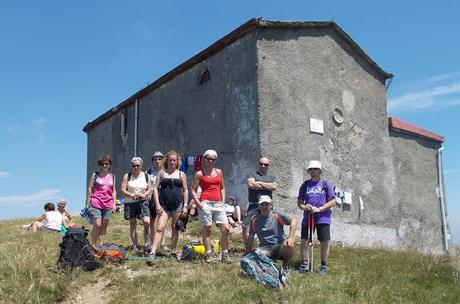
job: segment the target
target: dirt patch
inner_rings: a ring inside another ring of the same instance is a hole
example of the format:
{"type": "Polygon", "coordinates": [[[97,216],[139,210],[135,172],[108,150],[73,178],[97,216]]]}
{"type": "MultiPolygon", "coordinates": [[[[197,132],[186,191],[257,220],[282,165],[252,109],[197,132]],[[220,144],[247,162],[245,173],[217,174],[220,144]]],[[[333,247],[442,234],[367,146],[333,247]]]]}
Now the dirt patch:
{"type": "Polygon", "coordinates": [[[100,279],[97,283],[85,286],[73,294],[72,294],[66,299],[60,303],[65,304],[101,304],[108,303],[111,298],[111,292],[109,288],[110,281],[106,279],[100,279]]]}

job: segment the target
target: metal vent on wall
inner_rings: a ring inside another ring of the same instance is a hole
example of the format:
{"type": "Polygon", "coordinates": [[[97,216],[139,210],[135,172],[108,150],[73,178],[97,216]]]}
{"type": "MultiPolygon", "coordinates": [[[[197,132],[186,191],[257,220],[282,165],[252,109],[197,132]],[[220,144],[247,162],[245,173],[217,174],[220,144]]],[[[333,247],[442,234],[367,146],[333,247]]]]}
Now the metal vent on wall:
{"type": "Polygon", "coordinates": [[[208,68],[206,68],[200,72],[198,76],[198,85],[201,85],[207,82],[211,79],[211,76],[209,71],[208,68]]]}

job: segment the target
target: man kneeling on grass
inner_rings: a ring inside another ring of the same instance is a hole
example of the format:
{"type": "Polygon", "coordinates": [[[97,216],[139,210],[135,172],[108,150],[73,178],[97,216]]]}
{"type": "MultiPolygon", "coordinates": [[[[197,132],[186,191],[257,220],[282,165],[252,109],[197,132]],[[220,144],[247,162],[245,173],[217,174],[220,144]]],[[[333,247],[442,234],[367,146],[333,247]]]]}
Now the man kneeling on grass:
{"type": "Polygon", "coordinates": [[[283,261],[283,265],[280,271],[280,280],[285,281],[288,273],[287,268],[288,264],[292,257],[294,246],[294,240],[296,229],[296,225],[297,221],[295,217],[289,216],[272,210],[272,199],[267,195],[261,195],[258,201],[259,209],[260,213],[256,214],[251,220],[249,230],[249,235],[246,247],[246,254],[253,250],[254,236],[257,233],[260,248],[269,258],[283,261]],[[284,225],[289,225],[289,234],[287,239],[285,238],[284,229],[283,231],[284,225]]]}

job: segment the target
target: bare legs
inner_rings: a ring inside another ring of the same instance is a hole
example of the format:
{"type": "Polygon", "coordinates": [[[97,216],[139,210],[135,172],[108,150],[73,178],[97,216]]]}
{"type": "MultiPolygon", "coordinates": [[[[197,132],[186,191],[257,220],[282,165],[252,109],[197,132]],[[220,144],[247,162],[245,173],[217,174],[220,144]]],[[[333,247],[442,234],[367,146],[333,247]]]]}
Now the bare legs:
{"type": "Polygon", "coordinates": [[[164,233],[168,218],[168,214],[164,211],[159,218],[158,216],[157,228],[154,235],[153,240],[151,254],[155,254],[161,241],[164,234],[164,233]]]}

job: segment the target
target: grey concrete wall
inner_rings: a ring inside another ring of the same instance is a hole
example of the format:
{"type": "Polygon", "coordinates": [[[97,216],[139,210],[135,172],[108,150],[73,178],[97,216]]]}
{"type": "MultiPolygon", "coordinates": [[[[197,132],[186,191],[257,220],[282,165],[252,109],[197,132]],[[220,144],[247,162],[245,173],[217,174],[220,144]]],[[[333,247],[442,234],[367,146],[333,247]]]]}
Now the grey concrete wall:
{"type": "Polygon", "coordinates": [[[395,190],[397,194],[396,198],[399,205],[399,211],[396,218],[399,222],[396,228],[398,237],[401,241],[401,246],[415,249],[422,252],[441,254],[443,253],[443,246],[441,216],[440,201],[437,195],[438,180],[437,155],[437,151],[440,147],[440,144],[420,138],[400,133],[390,132],[391,140],[393,151],[393,163],[395,175],[395,190]]]}
{"type": "Polygon", "coordinates": [[[270,157],[279,180],[280,187],[276,197],[282,208],[301,215],[295,204],[299,186],[308,177],[304,167],[307,160],[318,159],[324,166],[323,175],[343,190],[352,192],[353,203],[350,209],[334,208],[333,238],[349,244],[368,245],[368,239],[375,240],[371,245],[394,247],[398,246],[395,228],[399,222],[395,219],[399,207],[394,199],[393,180],[394,176],[386,110],[386,94],[383,80],[347,45],[331,30],[306,30],[265,30],[260,32],[257,45],[259,65],[258,76],[259,81],[261,145],[262,153],[270,157]],[[309,117],[324,120],[324,135],[310,133],[309,117]],[[344,115],[344,122],[340,126],[332,120],[332,110],[339,107],[344,115]],[[362,197],[366,207],[359,213],[358,196],[362,197]]]}
{"type": "Polygon", "coordinates": [[[119,189],[122,179],[124,173],[131,169],[129,161],[133,156],[134,146],[134,107],[123,109],[126,123],[126,131],[123,137],[121,135],[121,120],[123,116],[120,111],[110,119],[103,122],[88,132],[87,163],[87,181],[92,173],[99,170],[97,160],[102,154],[107,154],[111,156],[113,161],[112,170],[116,177],[116,183],[118,194],[120,194],[119,189]]]}
{"type": "MultiPolygon", "coordinates": [[[[227,193],[237,196],[238,201],[244,201],[247,195],[246,188],[246,177],[255,164],[254,155],[260,155],[257,104],[256,61],[255,42],[251,34],[228,46],[223,50],[168,82],[139,101],[138,155],[144,159],[144,170],[150,166],[150,158],[155,150],[160,150],[164,153],[172,149],[178,151],[182,156],[202,154],[206,149],[215,149],[219,155],[217,166],[223,169],[226,180],[227,193]],[[210,74],[210,80],[199,85],[200,74],[207,68],[210,74]]],[[[115,156],[114,172],[121,177],[129,168],[129,161],[133,154],[133,137],[134,105],[128,108],[128,144],[123,145],[119,130],[119,114],[93,129],[89,134],[88,158],[90,162],[100,150],[96,147],[99,140],[109,134],[110,128],[104,125],[113,126],[113,139],[105,148],[115,156]]],[[[189,170],[188,178],[190,184],[193,174],[193,170],[189,170]]]]}

